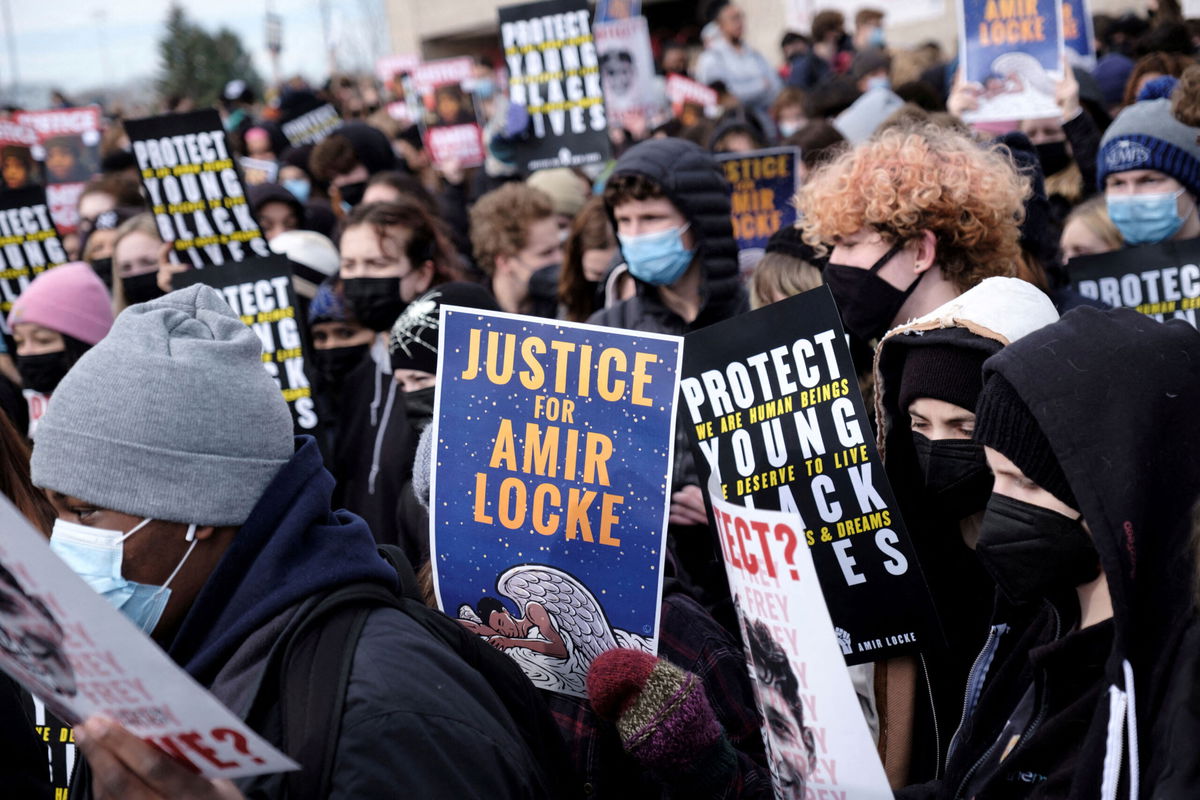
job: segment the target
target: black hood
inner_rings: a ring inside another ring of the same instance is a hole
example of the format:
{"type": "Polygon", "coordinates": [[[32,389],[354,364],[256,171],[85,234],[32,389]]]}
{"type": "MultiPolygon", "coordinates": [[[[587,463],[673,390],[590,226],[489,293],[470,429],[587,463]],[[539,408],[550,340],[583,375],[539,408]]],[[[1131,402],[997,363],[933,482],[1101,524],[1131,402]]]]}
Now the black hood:
{"type": "Polygon", "coordinates": [[[252,213],[257,217],[260,208],[269,202],[280,202],[290,206],[296,215],[298,225],[303,229],[305,221],[305,208],[298,198],[281,185],[272,183],[262,183],[246,187],[246,193],[252,213]]]}
{"type": "Polygon", "coordinates": [[[1063,470],[1099,552],[1112,597],[1116,627],[1115,651],[1108,667],[1111,682],[1124,687],[1121,662],[1128,659],[1136,676],[1139,718],[1146,721],[1144,702],[1151,711],[1174,661],[1180,635],[1193,612],[1194,558],[1191,542],[1191,511],[1200,490],[1200,460],[1194,451],[1200,435],[1200,332],[1181,320],[1161,323],[1127,309],[1103,311],[1085,306],[1014,343],[984,363],[984,375],[1000,374],[1013,386],[1036,419],[1063,470]]]}
{"type": "Polygon", "coordinates": [[[349,122],[336,129],[331,135],[339,135],[345,137],[350,143],[358,160],[367,170],[369,174],[373,175],[379,172],[396,169],[396,157],[387,135],[378,129],[364,122],[349,122]]]}
{"type": "MultiPolygon", "coordinates": [[[[675,138],[646,140],[621,155],[610,179],[625,174],[639,174],[652,180],[662,187],[664,193],[689,221],[697,242],[697,250],[704,272],[702,294],[704,305],[692,327],[697,328],[729,317],[745,308],[745,294],[739,280],[738,253],[731,222],[730,186],[718,164],[711,155],[692,142],[675,138]]],[[[660,303],[656,287],[637,280],[639,294],[646,301],[660,303]]],[[[615,231],[616,223],[609,207],[609,215],[615,231]]]]}

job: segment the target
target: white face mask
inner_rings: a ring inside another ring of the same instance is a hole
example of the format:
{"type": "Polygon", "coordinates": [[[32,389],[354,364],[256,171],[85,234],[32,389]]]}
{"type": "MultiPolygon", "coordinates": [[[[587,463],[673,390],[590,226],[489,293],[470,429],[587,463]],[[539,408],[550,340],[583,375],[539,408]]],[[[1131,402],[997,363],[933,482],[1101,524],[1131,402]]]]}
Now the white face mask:
{"type": "Polygon", "coordinates": [[[196,524],[189,525],[186,538],[190,546],[177,566],[161,586],[137,583],[122,577],[123,542],[151,522],[153,518],[146,518],[128,532],[89,527],[58,518],[53,525],[50,547],[68,566],[99,594],[148,634],[152,633],[158,623],[170,597],[169,585],[180,570],[196,545],[196,524]]]}

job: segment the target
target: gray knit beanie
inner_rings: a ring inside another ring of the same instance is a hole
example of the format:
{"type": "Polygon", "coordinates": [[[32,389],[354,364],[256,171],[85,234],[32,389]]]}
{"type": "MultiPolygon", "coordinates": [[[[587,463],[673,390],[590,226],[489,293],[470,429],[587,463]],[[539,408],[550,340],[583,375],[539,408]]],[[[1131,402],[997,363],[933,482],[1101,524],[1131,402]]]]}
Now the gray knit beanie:
{"type": "Polygon", "coordinates": [[[1131,170],[1154,170],[1165,173],[1180,182],[1193,197],[1200,198],[1200,145],[1197,141],[1200,129],[1186,125],[1173,116],[1170,99],[1163,98],[1138,102],[1125,108],[1105,131],[1097,157],[1097,173],[1098,191],[1104,192],[1106,175],[1131,170]]]}
{"type": "Polygon", "coordinates": [[[146,303],[129,307],[118,317],[108,335],[82,357],[61,381],[36,429],[31,466],[35,485],[133,516],[202,525],[242,525],[268,485],[294,452],[292,416],[278,386],[263,367],[261,342],[212,288],[197,284],[146,303]]]}

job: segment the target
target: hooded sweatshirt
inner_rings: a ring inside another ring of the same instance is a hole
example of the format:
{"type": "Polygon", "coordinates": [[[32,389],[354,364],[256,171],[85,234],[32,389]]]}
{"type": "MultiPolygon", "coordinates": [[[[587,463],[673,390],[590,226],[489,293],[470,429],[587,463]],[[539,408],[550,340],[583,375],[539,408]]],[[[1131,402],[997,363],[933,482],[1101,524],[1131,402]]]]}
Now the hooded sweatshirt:
{"type": "Polygon", "coordinates": [[[917,346],[949,344],[991,355],[1016,340],[1059,319],[1051,300],[1033,285],[1017,278],[991,277],[925,316],[889,331],[876,350],[874,371],[878,448],[912,537],[925,578],[939,615],[947,646],[922,652],[912,670],[894,661],[875,671],[878,696],[893,701],[880,709],[881,749],[890,774],[897,783],[927,781],[937,777],[962,709],[962,693],[970,667],[987,638],[996,586],[963,539],[958,523],[939,520],[925,502],[907,409],[899,407],[900,380],[908,354],[917,346]]]}

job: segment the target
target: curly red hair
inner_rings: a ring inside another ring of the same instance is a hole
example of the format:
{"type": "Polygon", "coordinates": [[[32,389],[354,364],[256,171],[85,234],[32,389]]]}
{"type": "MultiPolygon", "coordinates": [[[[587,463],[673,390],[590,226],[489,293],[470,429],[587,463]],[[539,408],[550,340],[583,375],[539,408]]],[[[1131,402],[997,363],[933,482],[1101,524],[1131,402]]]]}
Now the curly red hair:
{"type": "Polygon", "coordinates": [[[987,277],[1014,275],[1020,254],[1019,231],[1031,182],[1017,171],[1006,148],[983,146],[963,134],[927,124],[888,129],[867,142],[845,152],[814,173],[796,197],[804,240],[815,247],[825,247],[866,227],[876,230],[892,241],[908,241],[930,230],[938,240],[936,262],[947,279],[964,291],[987,277]]]}

